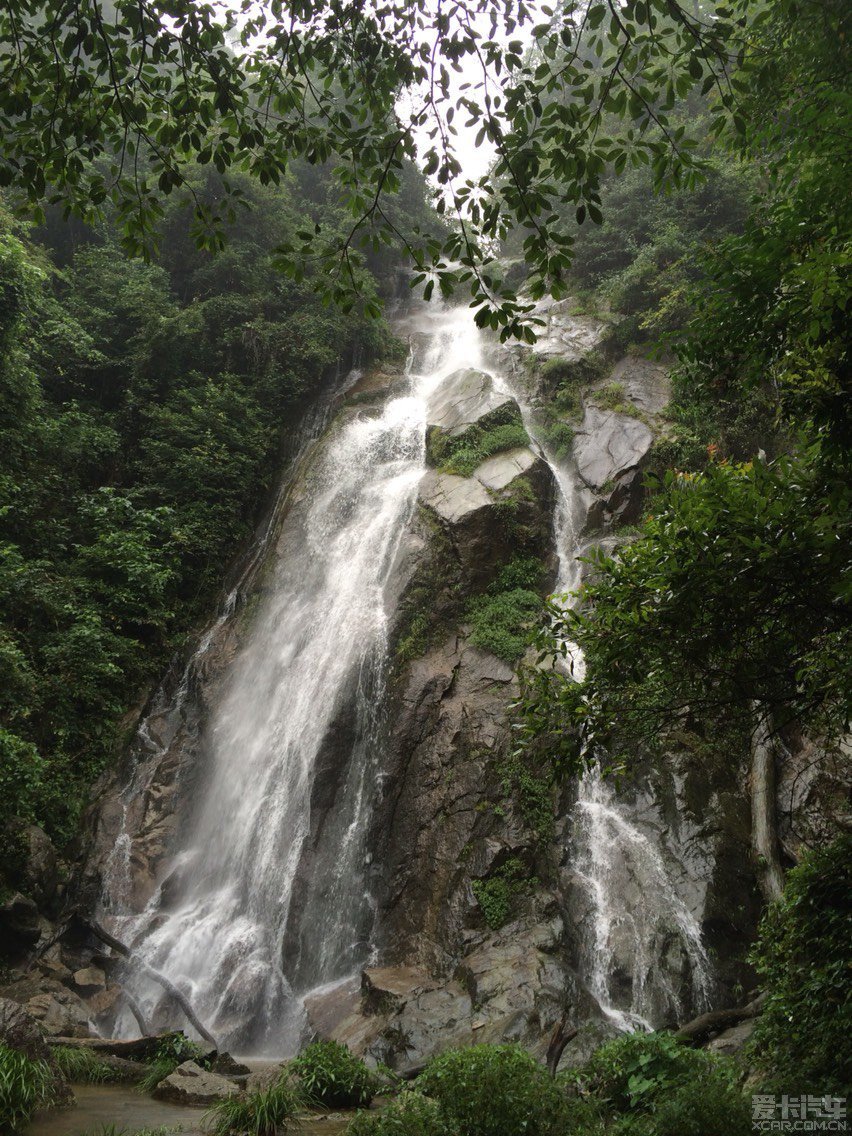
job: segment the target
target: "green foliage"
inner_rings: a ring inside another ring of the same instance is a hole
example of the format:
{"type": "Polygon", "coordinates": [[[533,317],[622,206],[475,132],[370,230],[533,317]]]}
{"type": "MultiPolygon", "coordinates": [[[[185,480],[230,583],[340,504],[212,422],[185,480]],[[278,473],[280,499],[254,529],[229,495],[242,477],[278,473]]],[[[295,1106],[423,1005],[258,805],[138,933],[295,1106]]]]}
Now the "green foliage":
{"type": "Polygon", "coordinates": [[[172,1074],[178,1066],[188,1061],[194,1061],[203,1067],[206,1063],[202,1047],[188,1038],[181,1031],[169,1035],[160,1041],[145,1074],[138,1083],[139,1092],[150,1093],[164,1079],[172,1074]]]}
{"type": "Polygon", "coordinates": [[[635,1033],[621,1036],[599,1048],[584,1068],[583,1075],[587,1088],[612,1109],[619,1112],[631,1110],[647,1111],[655,1108],[657,1101],[673,1089],[713,1067],[713,1058],[701,1051],[692,1049],[679,1042],[669,1032],[635,1033]]]}
{"type": "Polygon", "coordinates": [[[299,1097],[285,1075],[269,1087],[219,1100],[205,1117],[205,1126],[212,1136],[278,1136],[298,1123],[295,1119],[301,1104],[299,1097]]]}
{"type": "MultiPolygon", "coordinates": [[[[212,603],[227,566],[252,532],[279,464],[282,445],[294,436],[307,404],[346,353],[379,349],[389,341],[381,326],[325,309],[308,289],[283,281],[272,266],[269,249],[316,205],[293,186],[265,190],[244,180],[242,187],[253,210],[232,222],[228,250],[217,259],[194,248],[186,212],[176,200],[160,220],[166,238],[158,265],[130,261],[115,246],[112,229],[69,231],[53,211],[48,214],[39,245],[0,209],[0,526],[0,828],[15,817],[39,823],[60,846],[74,836],[89,787],[125,741],[127,718],[212,603]]],[[[196,191],[214,199],[220,179],[208,170],[192,171],[196,191]]],[[[0,858],[0,872],[15,876],[20,858],[8,842],[0,858]]],[[[324,196],[322,177],[314,188],[324,196]]]]}
{"type": "Polygon", "coordinates": [[[737,1088],[724,1070],[709,1070],[697,1074],[689,1080],[660,1095],[652,1116],[645,1118],[635,1127],[617,1128],[618,1132],[628,1136],[635,1132],[636,1136],[749,1136],[753,1131],[750,1098],[737,1088]]]}
{"type": "Polygon", "coordinates": [[[471,638],[475,645],[510,663],[520,658],[531,640],[532,630],[540,618],[541,604],[539,593],[533,589],[540,586],[543,574],[542,564],[535,559],[517,557],[501,570],[485,594],[472,600],[464,614],[473,627],[471,638]]]}
{"type": "Polygon", "coordinates": [[[404,1090],[388,1107],[380,1112],[359,1112],[352,1120],[346,1130],[346,1136],[453,1136],[451,1131],[444,1119],[438,1102],[413,1090],[404,1090]]]}
{"type": "Polygon", "coordinates": [[[310,1044],[290,1065],[290,1069],[298,1078],[305,1097],[313,1103],[333,1108],[366,1106],[378,1091],[380,1082],[373,1072],[343,1044],[333,1041],[317,1041],[310,1044]]]}
{"type": "Polygon", "coordinates": [[[543,768],[536,770],[528,755],[513,752],[500,766],[502,789],[506,798],[516,800],[525,823],[534,831],[537,840],[543,844],[548,844],[554,836],[555,814],[553,795],[554,773],[552,764],[548,762],[542,763],[543,768]]]}
{"type": "Polygon", "coordinates": [[[430,462],[446,472],[467,477],[487,458],[509,449],[529,444],[529,438],[516,410],[512,409],[509,413],[498,412],[479,423],[472,425],[459,435],[454,435],[435,429],[431,430],[427,439],[427,456],[430,462]]]}
{"type": "Polygon", "coordinates": [[[460,283],[469,289],[478,324],[531,340],[534,332],[523,323],[532,306],[519,300],[494,253],[494,245],[515,229],[529,270],[525,282],[531,297],[564,296],[576,228],[602,222],[602,182],[607,171],[648,168],[655,189],[695,185],[708,164],[698,149],[708,130],[697,131],[677,113],[677,106],[706,99],[712,134],[746,131],[740,107],[751,82],[762,96],[771,79],[752,46],[767,13],[746,0],[712,1],[698,9],[669,0],[650,0],[624,10],[572,0],[555,16],[522,2],[497,11],[490,0],[476,0],[471,9],[439,13],[428,0],[392,3],[367,21],[357,7],[342,12],[329,0],[306,3],[292,26],[274,3],[242,12],[220,5],[149,6],[141,16],[134,0],[114,0],[105,12],[97,0],[83,0],[70,29],[60,0],[15,0],[3,7],[0,30],[8,80],[0,93],[0,117],[11,127],[0,134],[0,185],[14,185],[38,213],[44,200],[59,200],[69,212],[93,221],[109,202],[121,223],[125,247],[135,252],[155,246],[167,196],[187,198],[194,209],[193,237],[201,247],[220,248],[245,198],[241,172],[263,185],[314,184],[318,170],[328,171],[328,202],[348,220],[341,226],[311,219],[286,234],[276,247],[276,262],[298,282],[309,277],[327,300],[348,304],[361,293],[366,313],[378,310],[362,273],[383,247],[404,239],[428,299],[436,284],[444,296],[460,283]],[[452,118],[463,114],[480,144],[487,136],[497,151],[491,171],[470,180],[452,118]],[[424,185],[409,166],[416,159],[442,189],[437,208],[455,217],[445,229],[424,216],[424,185]],[[195,163],[223,175],[220,193],[211,198],[195,183],[195,163]],[[474,63],[477,76],[456,91],[450,70],[474,63]],[[365,66],[369,72],[369,99],[364,107],[365,66]],[[83,121],[86,146],[76,141],[83,121]]]}
{"type": "Polygon", "coordinates": [[[530,675],[520,706],[523,736],[553,735],[562,727],[569,768],[577,761],[583,740],[593,746],[658,747],[685,730],[727,739],[733,754],[742,753],[752,726],[754,702],[768,708],[777,729],[794,721],[818,735],[837,739],[849,718],[850,677],[848,563],[845,553],[851,515],[849,485],[810,457],[741,466],[710,465],[702,475],[668,475],[640,538],[622,547],[615,557],[596,557],[597,574],[582,588],[583,609],[553,608],[554,625],[542,635],[560,637],[550,650],[558,656],[568,653],[563,640],[578,642],[586,658],[586,674],[581,684],[547,670],[530,675]]]}
{"type": "Polygon", "coordinates": [[[541,439],[559,461],[566,458],[571,451],[574,437],[574,430],[570,424],[557,418],[553,417],[544,423],[540,430],[541,439]]]}
{"type": "Polygon", "coordinates": [[[766,1074],[775,1077],[787,1092],[799,1084],[808,1084],[810,1092],[848,1092],[852,1086],[852,1056],[848,1041],[852,1027],[852,991],[849,980],[852,957],[849,930],[849,897],[852,892],[852,837],[845,834],[828,847],[812,851],[788,874],[784,894],[766,911],[751,958],[761,978],[767,997],[753,1039],[754,1055],[766,1074]]]}
{"type": "Polygon", "coordinates": [[[518,898],[529,891],[536,881],[530,878],[527,870],[522,862],[516,858],[511,858],[498,868],[487,878],[473,880],[471,886],[486,922],[491,929],[499,929],[511,918],[518,898]]]}
{"type": "Polygon", "coordinates": [[[14,1132],[19,1131],[39,1106],[51,1102],[52,1074],[46,1062],[31,1060],[19,1051],[0,1044],[0,1128],[14,1132]]]}
{"type": "Polygon", "coordinates": [[[97,1054],[88,1049],[71,1046],[55,1046],[52,1051],[58,1067],[67,1080],[78,1083],[100,1084],[120,1081],[124,1079],[120,1071],[113,1068],[99,1058],[97,1054]]]}
{"type": "Polygon", "coordinates": [[[562,1091],[541,1065],[525,1050],[513,1045],[475,1045],[464,1049],[452,1049],[432,1059],[416,1082],[417,1089],[434,1098],[439,1104],[450,1131],[459,1136],[563,1136],[567,1108],[562,1091]]]}

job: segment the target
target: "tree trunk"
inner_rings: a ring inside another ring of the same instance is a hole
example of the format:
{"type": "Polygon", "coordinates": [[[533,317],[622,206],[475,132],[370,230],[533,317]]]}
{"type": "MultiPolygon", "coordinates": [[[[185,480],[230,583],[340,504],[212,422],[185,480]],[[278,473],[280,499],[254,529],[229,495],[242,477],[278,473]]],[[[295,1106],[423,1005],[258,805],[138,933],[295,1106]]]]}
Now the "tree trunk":
{"type": "Polygon", "coordinates": [[[218,1042],[199,1020],[185,996],[169,979],[140,959],[136,958],[128,947],[112,936],[104,929],[94,922],[86,922],[87,926],[95,936],[133,964],[139,967],[156,982],[161,985],[180,1007],[190,1023],[202,1037],[215,1049],[219,1049],[218,1042]]]}
{"type": "Polygon", "coordinates": [[[775,749],[772,738],[770,713],[761,705],[755,701],[752,705],[755,722],[751,737],[751,802],[752,824],[751,834],[752,848],[757,861],[759,882],[766,903],[771,902],[781,895],[784,885],[784,875],[780,860],[776,821],[775,782],[775,749]]]}

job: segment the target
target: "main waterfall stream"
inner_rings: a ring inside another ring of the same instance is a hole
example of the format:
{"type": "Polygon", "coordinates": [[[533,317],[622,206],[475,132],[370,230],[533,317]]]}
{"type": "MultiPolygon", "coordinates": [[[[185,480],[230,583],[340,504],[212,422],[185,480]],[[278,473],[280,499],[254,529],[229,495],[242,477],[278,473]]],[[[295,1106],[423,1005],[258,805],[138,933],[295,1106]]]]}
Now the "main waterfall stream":
{"type": "MultiPolygon", "coordinates": [[[[134,940],[143,959],[184,989],[201,1019],[232,1047],[284,1053],[295,1046],[301,1026],[298,994],[358,969],[367,959],[372,918],[364,840],[377,776],[375,730],[380,707],[388,622],[386,586],[423,474],[427,399],[448,373],[480,362],[479,336],[466,310],[441,314],[430,308],[411,362],[407,392],[389,398],[378,414],[356,414],[334,429],[323,442],[283,523],[278,556],[248,642],[233,664],[226,694],[214,714],[199,806],[191,828],[167,878],[140,916],[124,915],[111,892],[121,881],[106,879],[107,909],[123,934],[134,940]],[[295,884],[311,831],[312,802],[324,740],[341,719],[351,739],[349,762],[311,861],[310,886],[296,895],[295,884]]],[[[137,976],[129,984],[147,1019],[155,1016],[162,988],[137,976]]]]}
{"type": "MultiPolygon", "coordinates": [[[[286,508],[261,598],[209,723],[194,806],[163,882],[140,913],[128,900],[126,839],[121,836],[104,880],[103,918],[133,944],[138,955],[183,990],[202,1020],[232,1050],[281,1054],[294,1051],[303,1028],[302,995],[357,971],[370,959],[374,917],[369,856],[367,839],[374,795],[382,775],[379,738],[394,564],[412,514],[423,473],[428,400],[457,368],[483,366],[484,344],[467,308],[447,310],[436,305],[418,308],[399,325],[413,345],[407,379],[380,404],[345,414],[318,443],[286,508]],[[345,738],[346,765],[334,769],[334,785],[327,783],[329,735],[345,738]]],[[[581,782],[574,838],[578,880],[584,881],[594,913],[583,948],[582,976],[606,1015],[621,1029],[649,1024],[648,986],[665,987],[654,957],[664,933],[680,938],[700,1001],[709,975],[697,925],[671,885],[663,858],[604,786],[591,774],[581,782]],[[609,983],[616,937],[635,963],[629,1003],[620,1005],[609,983]]],[[[561,463],[551,462],[562,496],[556,520],[562,590],[576,586],[575,474],[561,463]]],[[[135,971],[126,984],[148,1021],[181,1025],[162,1001],[162,988],[135,971]]],[[[132,1031],[132,1019],[125,1013],[116,1028],[132,1031]]],[[[501,358],[489,348],[488,365],[501,358]]]]}

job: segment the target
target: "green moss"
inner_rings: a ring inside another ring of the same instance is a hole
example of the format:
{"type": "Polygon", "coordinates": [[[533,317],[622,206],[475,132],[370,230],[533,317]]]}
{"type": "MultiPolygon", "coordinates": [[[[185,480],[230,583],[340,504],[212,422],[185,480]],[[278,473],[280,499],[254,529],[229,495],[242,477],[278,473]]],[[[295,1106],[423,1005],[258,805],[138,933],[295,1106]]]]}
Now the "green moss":
{"type": "Polygon", "coordinates": [[[547,843],[554,837],[554,811],[553,792],[554,776],[552,766],[546,765],[544,773],[536,772],[525,759],[514,753],[500,767],[502,790],[506,798],[516,802],[524,821],[535,834],[538,842],[547,843]]]}
{"type": "Polygon", "coordinates": [[[404,663],[422,656],[428,649],[436,629],[444,625],[452,614],[458,614],[461,608],[461,601],[454,598],[454,582],[458,567],[446,534],[430,509],[420,506],[419,521],[429,532],[430,557],[420,566],[398,605],[398,628],[395,656],[398,663],[404,663]]]}
{"type": "Polygon", "coordinates": [[[504,451],[529,444],[529,437],[517,413],[513,412],[512,419],[485,426],[479,425],[472,426],[461,435],[453,436],[436,431],[431,431],[428,443],[428,456],[431,462],[443,471],[465,477],[470,476],[477,467],[488,458],[504,451]]]}
{"type": "Polygon", "coordinates": [[[503,568],[485,594],[472,600],[464,616],[473,626],[471,639],[475,645],[510,663],[514,662],[523,655],[542,610],[542,604],[538,589],[541,584],[544,570],[541,562],[533,558],[516,557],[503,568]]]}
{"type": "Polygon", "coordinates": [[[505,863],[488,878],[473,880],[471,886],[486,922],[490,928],[497,930],[508,921],[514,912],[518,899],[532,889],[538,881],[528,875],[527,870],[519,859],[513,857],[505,863]]]}

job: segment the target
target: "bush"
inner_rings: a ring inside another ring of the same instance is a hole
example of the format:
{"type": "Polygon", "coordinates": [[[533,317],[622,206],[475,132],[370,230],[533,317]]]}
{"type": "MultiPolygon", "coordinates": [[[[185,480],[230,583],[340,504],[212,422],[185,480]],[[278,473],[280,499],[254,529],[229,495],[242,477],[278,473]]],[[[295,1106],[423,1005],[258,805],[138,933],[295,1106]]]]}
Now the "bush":
{"type": "Polygon", "coordinates": [[[442,470],[463,477],[469,477],[480,464],[493,455],[522,446],[529,446],[529,437],[520,420],[495,425],[486,429],[474,425],[457,438],[450,436],[443,437],[432,445],[432,452],[442,470]]]}
{"type": "Polygon", "coordinates": [[[755,1031],[753,1050],[762,1067],[772,1070],[781,1081],[807,1088],[808,1092],[847,1091],[852,1083],[852,1051],[848,1042],[852,1031],[852,989],[849,978],[852,961],[852,941],[849,934],[849,897],[852,892],[852,836],[845,835],[830,846],[810,853],[789,873],[783,896],[766,911],[751,959],[763,981],[767,999],[755,1031]]]}
{"type": "Polygon", "coordinates": [[[714,1059],[702,1051],[689,1048],[678,1042],[671,1033],[660,1032],[646,1034],[634,1033],[619,1037],[599,1048],[582,1071],[586,1087],[613,1110],[623,1112],[635,1109],[642,1111],[652,1109],[662,1095],[713,1068],[714,1059]]]}
{"type": "Polygon", "coordinates": [[[0,1132],[15,1132],[27,1123],[37,1107],[51,1101],[53,1076],[47,1062],[31,1060],[19,1051],[0,1044],[0,1132]]]}
{"type": "Polygon", "coordinates": [[[568,1112],[565,1097],[557,1084],[529,1053],[514,1045],[483,1045],[448,1051],[430,1061],[416,1083],[416,1087],[437,1101],[451,1132],[456,1136],[564,1136],[568,1112]]]}
{"type": "Polygon", "coordinates": [[[296,1115],[301,1103],[300,1098],[285,1076],[269,1087],[218,1101],[204,1119],[213,1136],[277,1136],[288,1128],[289,1123],[296,1115]]]}
{"type": "Polygon", "coordinates": [[[346,1131],[346,1136],[453,1136],[443,1119],[438,1102],[415,1091],[405,1090],[386,1110],[376,1113],[360,1112],[350,1123],[346,1131]]]}
{"type": "Polygon", "coordinates": [[[473,624],[472,643],[511,664],[521,657],[530,641],[533,628],[541,617],[542,601],[537,591],[532,590],[540,585],[543,572],[542,564],[535,559],[518,557],[505,565],[485,595],[474,598],[468,606],[464,617],[473,624]]]}
{"type": "Polygon", "coordinates": [[[298,1077],[306,1098],[313,1103],[324,1105],[331,1108],[364,1106],[368,1104],[379,1088],[379,1081],[375,1074],[343,1044],[333,1041],[318,1041],[312,1043],[291,1064],[290,1068],[298,1077]]]}

